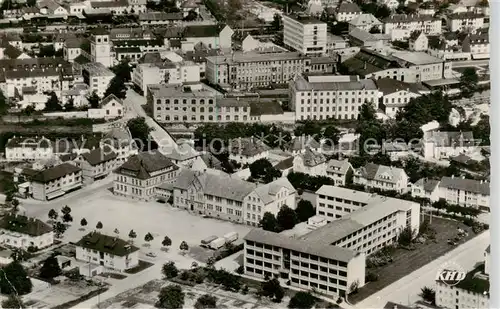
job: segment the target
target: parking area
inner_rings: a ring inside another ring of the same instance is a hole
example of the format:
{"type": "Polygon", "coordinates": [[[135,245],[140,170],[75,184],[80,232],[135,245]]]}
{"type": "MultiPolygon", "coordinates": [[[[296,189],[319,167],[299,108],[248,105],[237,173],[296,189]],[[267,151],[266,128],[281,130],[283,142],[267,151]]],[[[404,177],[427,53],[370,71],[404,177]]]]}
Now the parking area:
{"type": "Polygon", "coordinates": [[[349,295],[349,302],[355,304],[395,282],[414,271],[422,267],[441,256],[450,251],[458,245],[462,244],[476,236],[471,229],[460,222],[434,217],[430,226],[435,230],[435,242],[428,240],[422,244],[416,244],[414,250],[398,249],[391,255],[393,262],[381,267],[366,269],[378,275],[378,280],[374,282],[369,282],[356,293],[349,295]],[[448,240],[455,238],[458,234],[458,228],[467,232],[468,236],[462,237],[460,241],[455,245],[448,244],[448,240]]]}

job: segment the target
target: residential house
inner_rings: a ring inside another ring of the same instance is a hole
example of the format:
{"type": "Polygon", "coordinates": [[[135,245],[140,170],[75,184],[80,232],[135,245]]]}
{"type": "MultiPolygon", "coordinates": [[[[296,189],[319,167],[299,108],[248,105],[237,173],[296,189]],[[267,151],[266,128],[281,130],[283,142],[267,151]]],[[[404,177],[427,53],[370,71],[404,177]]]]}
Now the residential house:
{"type": "Polygon", "coordinates": [[[376,80],[375,82],[379,91],[379,106],[386,115],[391,118],[395,118],[398,111],[399,111],[410,102],[411,99],[421,96],[420,89],[418,85],[413,83],[411,84],[400,81],[387,77],[376,80]]]}
{"type": "Polygon", "coordinates": [[[411,196],[417,198],[423,198],[428,199],[432,202],[438,201],[440,197],[440,191],[438,186],[440,181],[435,179],[421,178],[416,182],[412,185],[411,196]]]}
{"type": "Polygon", "coordinates": [[[101,101],[98,108],[88,108],[88,118],[95,119],[112,119],[120,117],[123,117],[124,113],[124,108],[122,100],[118,98],[113,94],[110,94],[101,101]]]}
{"type": "Polygon", "coordinates": [[[321,150],[321,145],[314,137],[310,136],[306,136],[302,135],[303,136],[294,136],[291,140],[287,145],[283,145],[286,151],[290,153],[294,156],[301,153],[304,153],[308,148],[314,150],[312,151],[320,152],[321,150]]]}
{"type": "Polygon", "coordinates": [[[240,138],[234,139],[229,142],[228,148],[229,156],[229,160],[234,160],[239,163],[243,165],[247,164],[251,164],[256,161],[260,159],[267,158],[269,153],[270,147],[265,144],[258,138],[251,137],[249,138],[240,138]]]}
{"type": "Polygon", "coordinates": [[[377,0],[377,2],[379,5],[383,5],[387,6],[390,10],[394,11],[395,10],[400,6],[400,2],[396,0],[377,0]]]}
{"type": "Polygon", "coordinates": [[[177,13],[155,12],[146,12],[144,13],[140,13],[138,17],[139,22],[142,26],[153,25],[175,25],[183,20],[183,14],[179,12],[177,13]]]}
{"type": "Polygon", "coordinates": [[[275,165],[274,168],[280,171],[282,176],[283,177],[287,177],[288,174],[293,171],[293,165],[294,157],[292,156],[282,160],[275,165]]]}
{"type": "Polygon", "coordinates": [[[86,235],[75,244],[76,250],[76,259],[79,261],[103,266],[109,269],[120,272],[139,266],[139,248],[138,248],[115,236],[110,236],[99,233],[94,230],[86,235]]]}
{"type": "Polygon", "coordinates": [[[375,29],[379,31],[379,33],[382,31],[383,23],[371,14],[369,13],[363,13],[348,21],[349,26],[349,30],[356,28],[360,29],[367,32],[370,32],[375,29]]]}
{"type": "Polygon", "coordinates": [[[182,36],[185,41],[194,45],[195,45],[201,42],[209,48],[226,50],[230,50],[232,47],[232,38],[234,31],[227,25],[190,25],[185,27],[182,36]]]}
{"type": "Polygon", "coordinates": [[[466,179],[463,177],[443,177],[439,183],[438,187],[439,193],[439,198],[445,199],[448,203],[467,207],[471,207],[488,212],[490,211],[490,186],[489,182],[470,179],[466,179]]]}
{"type": "Polygon", "coordinates": [[[5,146],[5,156],[7,161],[15,162],[28,161],[36,161],[50,158],[54,155],[53,148],[53,143],[48,139],[43,136],[14,136],[8,140],[5,146]]]}
{"type": "Polygon", "coordinates": [[[379,165],[372,163],[368,163],[364,166],[354,171],[353,183],[365,186],[365,188],[372,188],[384,191],[395,191],[399,193],[405,193],[408,189],[408,177],[403,169],[390,166],[379,165]]]}
{"type": "Polygon", "coordinates": [[[314,176],[325,176],[326,172],[326,157],[322,153],[318,152],[306,147],[305,152],[297,154],[294,158],[293,163],[293,171],[308,174],[314,176]]]}
{"type": "Polygon", "coordinates": [[[340,36],[334,35],[329,32],[327,34],[327,41],[326,50],[328,55],[332,55],[333,54],[339,50],[344,49],[348,47],[348,41],[342,37],[340,36]]]}
{"type": "Polygon", "coordinates": [[[175,164],[178,166],[182,166],[186,167],[191,168],[195,165],[201,161],[204,166],[204,162],[201,157],[201,153],[193,149],[190,145],[186,143],[176,145],[178,146],[174,147],[169,147],[168,151],[164,151],[163,154],[165,156],[175,164]]]}
{"type": "Polygon", "coordinates": [[[99,148],[80,154],[76,161],[76,165],[82,169],[83,182],[87,184],[91,183],[95,181],[106,177],[114,170],[116,166],[116,162],[117,154],[109,146],[107,147],[99,148]]]}
{"type": "Polygon", "coordinates": [[[66,8],[62,5],[53,0],[42,0],[41,2],[37,3],[38,8],[39,8],[41,13],[53,18],[56,17],[63,18],[68,17],[69,13],[66,8]]]}
{"type": "Polygon", "coordinates": [[[348,159],[340,160],[330,159],[326,164],[326,176],[334,180],[336,186],[344,186],[352,182],[353,178],[353,174],[354,170],[348,159]]]}
{"type": "Polygon", "coordinates": [[[138,147],[135,142],[132,138],[130,133],[127,127],[120,127],[118,128],[113,128],[104,135],[100,142],[99,147],[103,148],[107,146],[111,147],[113,151],[117,154],[116,165],[118,166],[126,162],[130,156],[137,155],[138,153],[138,147]]]}
{"type": "Polygon", "coordinates": [[[388,44],[390,40],[390,36],[386,34],[378,33],[371,33],[362,29],[354,27],[355,28],[350,29],[349,34],[349,40],[352,46],[357,46],[375,48],[379,48],[384,46],[388,44]]]}
{"type": "Polygon", "coordinates": [[[426,35],[421,31],[416,31],[412,33],[411,34],[409,40],[409,49],[412,51],[424,51],[424,52],[428,49],[429,45],[429,41],[426,35]]]}
{"type": "Polygon", "coordinates": [[[33,198],[42,201],[50,200],[63,195],[69,192],[79,188],[82,186],[82,170],[71,163],[64,163],[39,171],[31,177],[31,186],[30,191],[33,198]]]}
{"type": "Polygon", "coordinates": [[[141,152],[128,158],[128,160],[115,170],[114,188],[113,193],[119,195],[141,200],[150,200],[155,198],[155,187],[163,183],[173,182],[177,176],[179,168],[157,150],[155,151],[141,152]]]}
{"type": "Polygon", "coordinates": [[[456,156],[462,153],[464,154],[476,151],[478,149],[476,141],[474,140],[472,132],[448,132],[430,131],[428,132],[424,132],[424,136],[422,142],[422,153],[425,159],[436,159],[438,160],[447,159],[453,156],[456,156]]]}
{"type": "Polygon", "coordinates": [[[472,59],[490,59],[490,44],[489,35],[488,31],[483,31],[481,32],[467,35],[462,42],[462,51],[470,53],[472,59]]]}
{"type": "Polygon", "coordinates": [[[51,226],[39,219],[13,213],[14,214],[6,214],[0,221],[0,243],[5,246],[13,248],[20,249],[27,251],[30,248],[42,249],[51,246],[54,241],[54,234],[51,226]]]}
{"type": "Polygon", "coordinates": [[[455,13],[451,14],[447,16],[447,24],[449,31],[454,32],[458,31],[469,32],[473,32],[480,29],[484,27],[484,21],[485,15],[476,13],[468,11],[469,12],[455,13]]]}
{"type": "Polygon", "coordinates": [[[364,13],[362,11],[356,3],[345,1],[344,1],[340,3],[340,4],[337,8],[335,13],[335,17],[336,21],[341,22],[347,22],[364,13]]]}
{"type": "Polygon", "coordinates": [[[17,47],[13,45],[5,38],[0,38],[0,59],[26,59],[31,58],[30,56],[17,47]]]}
{"type": "Polygon", "coordinates": [[[269,212],[276,216],[281,208],[285,205],[292,209],[296,209],[296,191],[286,177],[281,177],[267,184],[260,184],[250,193],[244,198],[243,203],[244,222],[248,225],[259,226],[261,220],[266,212],[269,212]]]}

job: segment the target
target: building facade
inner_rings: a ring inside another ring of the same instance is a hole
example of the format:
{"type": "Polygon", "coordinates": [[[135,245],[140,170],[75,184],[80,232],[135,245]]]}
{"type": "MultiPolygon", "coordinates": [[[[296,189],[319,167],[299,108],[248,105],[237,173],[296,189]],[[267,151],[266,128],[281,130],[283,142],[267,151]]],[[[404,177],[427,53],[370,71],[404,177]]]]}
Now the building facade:
{"type": "Polygon", "coordinates": [[[283,15],[283,32],[284,37],[283,41],[285,45],[302,54],[307,55],[322,55],[326,54],[327,36],[327,24],[316,19],[306,16],[283,15]]]}
{"type": "Polygon", "coordinates": [[[63,163],[61,164],[47,168],[35,174],[31,180],[31,188],[30,190],[33,198],[42,201],[50,200],[63,195],[69,192],[81,188],[83,179],[81,169],[70,163],[63,163]]]}
{"type": "Polygon", "coordinates": [[[82,74],[84,82],[89,86],[90,92],[95,92],[99,97],[103,97],[111,81],[115,75],[112,71],[108,69],[100,62],[91,62],[93,63],[84,64],[82,67],[82,74]]]}
{"type": "Polygon", "coordinates": [[[48,247],[52,245],[54,241],[54,234],[51,226],[38,219],[15,214],[9,214],[4,216],[0,222],[0,241],[4,246],[26,250],[31,247],[32,248],[40,249],[48,247]]]}
{"type": "Polygon", "coordinates": [[[353,183],[365,186],[365,188],[373,188],[388,191],[396,191],[400,193],[405,193],[408,189],[408,177],[406,173],[403,169],[390,166],[379,165],[371,163],[367,163],[365,166],[355,170],[353,177],[353,183]]]}

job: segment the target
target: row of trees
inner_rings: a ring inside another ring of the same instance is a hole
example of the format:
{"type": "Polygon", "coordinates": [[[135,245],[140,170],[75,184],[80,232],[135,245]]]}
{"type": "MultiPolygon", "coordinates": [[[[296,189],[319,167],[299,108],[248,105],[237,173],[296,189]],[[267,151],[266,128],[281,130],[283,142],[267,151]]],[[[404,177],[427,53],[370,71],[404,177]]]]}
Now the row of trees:
{"type": "Polygon", "coordinates": [[[312,203],[306,200],[300,200],[295,210],[292,209],[286,205],[283,205],[278,212],[277,216],[269,212],[265,212],[259,224],[263,229],[267,231],[278,232],[291,229],[298,223],[307,221],[308,219],[316,214],[316,211],[312,203]]]}

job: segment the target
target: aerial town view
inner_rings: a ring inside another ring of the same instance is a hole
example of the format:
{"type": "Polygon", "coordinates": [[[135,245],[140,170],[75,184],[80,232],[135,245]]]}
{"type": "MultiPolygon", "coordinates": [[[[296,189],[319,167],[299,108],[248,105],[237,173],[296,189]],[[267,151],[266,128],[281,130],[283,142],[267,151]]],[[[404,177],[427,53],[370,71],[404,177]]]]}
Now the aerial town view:
{"type": "Polygon", "coordinates": [[[488,308],[490,303],[490,40],[489,36],[490,6],[486,0],[0,0],[0,308],[102,309],[121,308],[319,309],[324,308],[365,309],[451,309],[488,308]]]}

